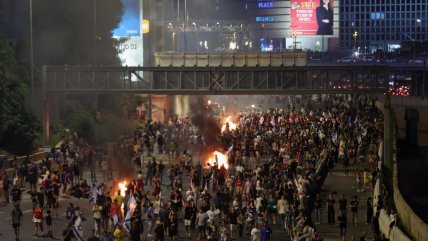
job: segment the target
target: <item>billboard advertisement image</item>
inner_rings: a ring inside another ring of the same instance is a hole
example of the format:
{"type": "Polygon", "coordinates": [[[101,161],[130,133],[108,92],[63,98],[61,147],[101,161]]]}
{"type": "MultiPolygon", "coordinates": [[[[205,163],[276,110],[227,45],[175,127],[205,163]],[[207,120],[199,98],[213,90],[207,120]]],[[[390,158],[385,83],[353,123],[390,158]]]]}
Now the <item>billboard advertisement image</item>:
{"type": "Polygon", "coordinates": [[[118,27],[112,32],[113,37],[122,40],[122,43],[118,47],[119,52],[119,57],[121,60],[123,66],[134,66],[143,65],[143,41],[142,32],[144,31],[143,27],[144,23],[142,17],[142,0],[121,0],[123,5],[123,14],[121,20],[118,27]]]}
{"type": "Polygon", "coordinates": [[[118,37],[123,37],[140,36],[141,30],[140,24],[141,20],[140,15],[140,0],[122,0],[123,8],[123,13],[121,21],[119,24],[118,28],[116,28],[113,32],[113,36],[118,37]]]}
{"type": "Polygon", "coordinates": [[[334,0],[291,0],[291,18],[290,27],[292,34],[301,36],[302,35],[310,36],[317,35],[333,35],[333,4],[334,0]]]}

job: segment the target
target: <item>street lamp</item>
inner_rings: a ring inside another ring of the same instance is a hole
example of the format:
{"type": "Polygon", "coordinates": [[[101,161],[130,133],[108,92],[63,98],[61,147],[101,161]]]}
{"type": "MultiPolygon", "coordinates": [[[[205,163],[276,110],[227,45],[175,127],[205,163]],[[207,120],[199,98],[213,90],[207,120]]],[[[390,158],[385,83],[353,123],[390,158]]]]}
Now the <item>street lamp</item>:
{"type": "Polygon", "coordinates": [[[175,38],[176,34],[174,31],[172,34],[172,51],[175,51],[175,38]]]}
{"type": "Polygon", "coordinates": [[[34,89],[34,54],[33,35],[33,1],[31,0],[29,2],[29,10],[30,34],[30,69],[31,67],[30,74],[30,101],[32,102],[33,93],[34,89]]]}
{"type": "Polygon", "coordinates": [[[353,36],[354,40],[354,47],[356,51],[357,48],[357,43],[356,43],[358,35],[358,31],[355,31],[352,36],[353,36]]]}

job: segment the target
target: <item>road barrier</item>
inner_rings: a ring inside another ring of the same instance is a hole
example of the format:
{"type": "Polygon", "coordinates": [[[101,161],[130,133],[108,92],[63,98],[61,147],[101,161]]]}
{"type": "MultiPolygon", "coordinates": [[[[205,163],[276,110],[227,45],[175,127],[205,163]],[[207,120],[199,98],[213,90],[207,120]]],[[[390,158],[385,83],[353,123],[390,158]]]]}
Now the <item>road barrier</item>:
{"type": "MultiPolygon", "coordinates": [[[[413,211],[405,200],[400,191],[398,186],[397,153],[396,139],[399,133],[393,133],[394,140],[392,146],[392,160],[393,164],[392,167],[393,189],[393,198],[396,210],[399,218],[399,222],[402,223],[406,231],[413,237],[415,241],[428,241],[428,225],[423,222],[413,211]]],[[[379,223],[380,231],[391,241],[412,241],[413,239],[409,237],[396,225],[391,225],[391,219],[387,212],[383,209],[379,211],[379,223]]],[[[381,198],[381,180],[378,179],[375,185],[373,197],[373,203],[376,204],[378,199],[381,198]]],[[[383,103],[377,100],[376,104],[377,108],[383,111],[383,103]]],[[[383,163],[379,162],[379,169],[382,174],[383,163]]],[[[379,210],[375,207],[374,213],[379,210]]],[[[396,117],[390,119],[397,120],[396,117]]],[[[395,115],[394,111],[391,115],[395,115]]],[[[395,132],[394,127],[392,132],[395,132]]]]}

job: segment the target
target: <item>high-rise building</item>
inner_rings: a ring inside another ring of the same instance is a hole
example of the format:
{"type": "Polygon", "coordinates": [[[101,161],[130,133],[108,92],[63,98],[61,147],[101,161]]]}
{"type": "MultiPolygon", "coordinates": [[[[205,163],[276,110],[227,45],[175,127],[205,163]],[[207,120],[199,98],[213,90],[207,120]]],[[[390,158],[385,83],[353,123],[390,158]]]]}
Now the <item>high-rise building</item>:
{"type": "Polygon", "coordinates": [[[261,51],[280,51],[286,49],[300,49],[307,50],[324,51],[338,47],[339,26],[338,24],[340,0],[265,0],[261,1],[255,0],[246,0],[247,23],[249,28],[251,38],[259,47],[261,51]]]}
{"type": "Polygon", "coordinates": [[[387,51],[391,51],[400,46],[403,41],[428,41],[428,0],[273,0],[265,0],[261,1],[253,0],[247,0],[246,8],[247,20],[252,37],[257,39],[261,42],[262,50],[271,51],[270,45],[274,46],[275,51],[276,42],[284,45],[281,49],[293,48],[317,50],[337,49],[364,52],[373,52],[380,48],[387,51]],[[320,21],[324,21],[320,16],[331,8],[333,9],[333,34],[321,34],[317,29],[320,25],[320,21]]]}
{"type": "Polygon", "coordinates": [[[400,43],[404,41],[428,41],[428,0],[340,0],[339,25],[340,47],[345,49],[356,48],[361,52],[372,52],[380,48],[384,50],[390,51],[400,46],[400,43]]]}

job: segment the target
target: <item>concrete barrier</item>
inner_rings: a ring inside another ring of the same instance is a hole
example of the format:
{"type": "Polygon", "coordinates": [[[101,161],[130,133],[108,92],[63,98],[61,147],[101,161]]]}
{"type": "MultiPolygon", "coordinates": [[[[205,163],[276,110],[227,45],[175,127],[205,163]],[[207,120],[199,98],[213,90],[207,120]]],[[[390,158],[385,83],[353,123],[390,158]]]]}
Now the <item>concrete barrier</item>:
{"type": "MultiPolygon", "coordinates": [[[[31,155],[29,157],[30,162],[35,162],[44,159],[48,153],[48,151],[40,151],[42,152],[38,152],[31,155]]],[[[13,158],[9,158],[3,163],[4,166],[2,167],[7,169],[12,168],[13,158]]],[[[16,165],[20,165],[25,161],[26,157],[27,156],[20,156],[18,157],[17,158],[16,165]]]]}
{"type": "MultiPolygon", "coordinates": [[[[396,143],[394,140],[392,150],[393,148],[393,188],[395,207],[397,211],[399,218],[399,222],[403,223],[403,225],[408,232],[414,237],[416,241],[428,240],[428,233],[425,234],[425,236],[420,236],[424,239],[417,239],[416,237],[423,234],[417,234],[421,232],[428,232],[428,227],[424,227],[418,222],[412,225],[416,225],[413,229],[406,225],[416,218],[420,220],[405,201],[398,187],[397,172],[397,160],[396,143]],[[423,231],[421,229],[426,229],[423,231]]],[[[412,241],[398,226],[394,226],[390,228],[391,223],[391,219],[388,214],[384,209],[378,210],[376,206],[374,209],[374,213],[377,213],[379,211],[379,227],[381,232],[391,241],[412,241]]],[[[381,181],[382,180],[378,179],[375,184],[373,196],[373,204],[377,203],[378,199],[381,198],[381,181]]],[[[378,109],[382,111],[384,107],[382,101],[376,101],[375,104],[378,109]]],[[[379,162],[378,167],[382,174],[382,162],[379,162]]],[[[399,133],[395,133],[396,135],[399,133]]]]}
{"type": "MultiPolygon", "coordinates": [[[[387,238],[391,241],[411,241],[413,240],[403,233],[403,232],[398,226],[394,226],[390,228],[391,223],[391,219],[388,214],[384,209],[381,210],[377,210],[377,207],[374,208],[374,213],[378,212],[379,211],[379,226],[380,230],[385,236],[387,238]]],[[[380,185],[380,180],[378,179],[375,186],[373,195],[374,199],[373,203],[377,203],[378,197],[380,197],[381,192],[380,185]]],[[[396,202],[395,204],[396,208],[398,211],[398,213],[402,212],[401,208],[407,208],[405,207],[400,207],[404,204],[400,201],[398,206],[396,202]]],[[[400,220],[403,224],[404,222],[403,217],[399,214],[400,220]]],[[[421,240],[415,239],[418,241],[423,240],[427,240],[426,238],[424,239],[419,239],[421,240]]],[[[394,189],[394,195],[396,192],[395,187],[394,189]]],[[[406,212],[409,213],[409,209],[407,209],[406,212]]],[[[382,164],[380,162],[380,170],[382,164]]],[[[418,226],[422,229],[423,227],[418,226]]],[[[394,200],[395,202],[395,197],[394,200]]]]}
{"type": "MultiPolygon", "coordinates": [[[[398,185],[397,170],[397,166],[396,159],[394,156],[393,173],[393,186],[394,194],[393,196],[398,215],[405,228],[414,239],[416,241],[428,241],[428,225],[420,218],[417,215],[411,208],[405,200],[400,191],[398,185]]],[[[397,231],[396,235],[399,235],[399,232],[397,231]]]]}
{"type": "Polygon", "coordinates": [[[204,67],[209,66],[213,67],[224,66],[222,67],[241,66],[253,66],[251,67],[260,66],[265,67],[270,66],[274,66],[278,67],[283,66],[307,66],[307,57],[305,52],[259,52],[233,52],[229,51],[206,53],[184,52],[170,52],[158,52],[154,53],[155,61],[156,66],[166,67],[170,66],[175,67],[195,67],[193,66],[204,67]]]}

